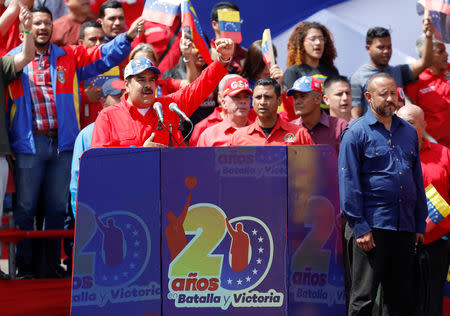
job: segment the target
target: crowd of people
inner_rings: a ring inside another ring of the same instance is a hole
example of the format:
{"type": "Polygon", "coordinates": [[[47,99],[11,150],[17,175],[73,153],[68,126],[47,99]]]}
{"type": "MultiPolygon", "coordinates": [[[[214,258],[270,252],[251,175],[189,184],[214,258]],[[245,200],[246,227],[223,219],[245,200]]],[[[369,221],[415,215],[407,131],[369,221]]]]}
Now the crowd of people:
{"type": "MultiPolygon", "coordinates": [[[[80,156],[91,147],[242,146],[329,144],[338,154],[341,211],[346,223],[343,227],[343,239],[348,311],[348,315],[371,315],[380,283],[382,288],[384,313],[391,315],[412,315],[414,280],[414,249],[423,241],[432,266],[432,315],[442,315],[442,291],[449,265],[448,228],[428,239],[425,187],[432,183],[443,198],[450,204],[450,134],[446,128],[450,122],[450,69],[445,45],[433,38],[434,28],[429,18],[423,18],[423,35],[415,42],[419,59],[412,64],[390,65],[392,46],[389,30],[383,27],[373,27],[367,31],[365,46],[368,54],[368,63],[362,66],[349,78],[342,76],[334,63],[337,55],[332,32],[321,23],[305,21],[298,24],[287,41],[287,70],[264,59],[261,40],[253,41],[248,50],[221,35],[218,10],[240,11],[233,2],[219,2],[211,10],[211,23],[215,36],[210,43],[210,64],[195,46],[191,33],[179,31],[180,17],[176,18],[172,26],[163,26],[140,17],[145,1],[64,0],[65,6],[45,6],[46,1],[30,0],[0,0],[0,56],[0,103],[6,111],[0,111],[0,201],[4,198],[10,167],[15,185],[13,216],[17,227],[24,230],[43,229],[62,229],[74,220],[80,156]]],[[[17,245],[16,260],[19,278],[34,278],[32,241],[26,239],[17,245]]],[[[48,277],[61,276],[65,271],[60,264],[60,244],[55,240],[49,247],[52,253],[48,277]]],[[[70,243],[68,247],[67,274],[71,271],[70,243]]],[[[0,278],[9,278],[4,272],[0,272],[0,278]]]]}

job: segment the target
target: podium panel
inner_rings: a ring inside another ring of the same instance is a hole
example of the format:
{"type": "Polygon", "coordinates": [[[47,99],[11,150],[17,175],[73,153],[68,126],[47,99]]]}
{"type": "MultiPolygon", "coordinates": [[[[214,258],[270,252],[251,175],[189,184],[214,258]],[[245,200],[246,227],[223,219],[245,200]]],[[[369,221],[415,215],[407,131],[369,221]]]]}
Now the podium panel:
{"type": "Polygon", "coordinates": [[[71,315],[134,315],[138,316],[211,315],[299,315],[306,316],[329,315],[345,315],[345,299],[341,241],[336,153],[330,146],[309,146],[277,147],[178,148],[147,149],[139,148],[95,149],[86,152],[81,159],[76,222],[71,315]]]}
{"type": "Polygon", "coordinates": [[[160,191],[160,152],[156,149],[94,149],[85,153],[81,160],[79,179],[78,204],[76,220],[71,315],[138,315],[153,316],[160,315],[161,303],[160,258],[160,207],[159,203],[160,191]]]}
{"type": "Polygon", "coordinates": [[[238,148],[186,148],[175,150],[163,149],[161,155],[162,262],[163,306],[163,315],[247,315],[251,314],[266,315],[287,315],[286,259],[287,177],[286,147],[242,147],[238,148]]]}
{"type": "Polygon", "coordinates": [[[335,150],[331,146],[317,145],[313,146],[288,147],[288,213],[289,293],[289,314],[310,316],[345,315],[345,295],[342,251],[341,222],[339,203],[337,161],[335,150]]]}

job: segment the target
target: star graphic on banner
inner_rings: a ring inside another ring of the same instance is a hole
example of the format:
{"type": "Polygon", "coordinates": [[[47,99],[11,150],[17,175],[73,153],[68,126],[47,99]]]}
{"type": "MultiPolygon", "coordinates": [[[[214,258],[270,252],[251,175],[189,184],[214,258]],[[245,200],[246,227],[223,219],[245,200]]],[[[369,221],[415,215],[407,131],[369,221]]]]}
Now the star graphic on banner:
{"type": "Polygon", "coordinates": [[[240,279],[237,280],[238,285],[241,285],[242,284],[242,280],[240,279]]]}
{"type": "Polygon", "coordinates": [[[252,281],[251,280],[251,279],[248,275],[246,278],[247,283],[248,282],[252,281]]]}
{"type": "Polygon", "coordinates": [[[137,239],[134,244],[137,248],[140,244],[140,243],[137,239]]]}
{"type": "Polygon", "coordinates": [[[263,261],[259,258],[256,260],[257,264],[261,264],[262,262],[263,261]]]}
{"type": "Polygon", "coordinates": [[[126,224],[126,228],[129,229],[131,229],[131,224],[127,223],[129,224],[126,224]]]}
{"type": "Polygon", "coordinates": [[[265,248],[260,247],[259,249],[258,247],[258,252],[261,253],[263,253],[264,249],[265,248]]]}
{"type": "Polygon", "coordinates": [[[128,277],[128,273],[126,270],[124,273],[123,271],[123,276],[126,277],[128,277]]]}
{"type": "Polygon", "coordinates": [[[104,281],[108,280],[107,276],[105,274],[103,277],[103,280],[106,280],[104,281]]]}
{"type": "Polygon", "coordinates": [[[255,276],[256,275],[258,271],[257,269],[253,269],[252,272],[255,276]]]}
{"type": "Polygon", "coordinates": [[[133,263],[132,263],[129,265],[130,269],[134,269],[135,268],[135,264],[133,263]]]}
{"type": "Polygon", "coordinates": [[[255,229],[253,229],[252,232],[253,235],[256,235],[257,234],[257,230],[255,229]]]}
{"type": "Polygon", "coordinates": [[[258,242],[262,243],[264,239],[262,239],[264,238],[260,236],[258,239],[258,242]]]}
{"type": "Polygon", "coordinates": [[[232,284],[232,280],[230,279],[228,279],[227,282],[228,284],[232,284]]]}
{"type": "Polygon", "coordinates": [[[139,255],[136,251],[133,255],[134,259],[135,258],[139,257],[139,255]]]}
{"type": "Polygon", "coordinates": [[[136,231],[133,231],[133,236],[137,236],[138,235],[138,231],[134,230],[136,231]]]}

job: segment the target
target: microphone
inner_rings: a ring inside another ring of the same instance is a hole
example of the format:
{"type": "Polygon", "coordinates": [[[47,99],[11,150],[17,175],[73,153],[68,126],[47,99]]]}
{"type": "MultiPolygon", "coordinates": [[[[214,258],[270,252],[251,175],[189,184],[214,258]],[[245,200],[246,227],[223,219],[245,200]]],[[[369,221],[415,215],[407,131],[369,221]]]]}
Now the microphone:
{"type": "Polygon", "coordinates": [[[159,102],[155,102],[153,105],[153,109],[154,109],[162,125],[164,125],[164,121],[162,109],[162,103],[159,102]]]}
{"type": "Polygon", "coordinates": [[[191,121],[183,111],[179,109],[179,108],[176,103],[173,102],[169,104],[169,109],[174,112],[176,113],[186,121],[191,122],[191,121]]]}

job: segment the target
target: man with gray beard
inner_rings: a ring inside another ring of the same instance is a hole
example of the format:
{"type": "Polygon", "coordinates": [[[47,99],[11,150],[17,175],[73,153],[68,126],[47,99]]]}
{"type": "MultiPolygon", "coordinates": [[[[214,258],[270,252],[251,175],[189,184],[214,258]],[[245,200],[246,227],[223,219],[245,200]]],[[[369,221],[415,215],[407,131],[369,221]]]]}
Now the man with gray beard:
{"type": "Polygon", "coordinates": [[[394,114],[397,107],[397,86],[393,77],[385,73],[379,73],[369,78],[365,97],[371,107],[362,118],[352,123],[343,133],[338,161],[339,167],[340,205],[347,221],[345,238],[352,241],[351,250],[351,289],[348,316],[371,315],[379,284],[383,286],[383,314],[394,315],[413,315],[414,307],[414,261],[415,247],[423,238],[426,226],[427,208],[418,149],[418,139],[416,131],[411,125],[394,114]]]}

